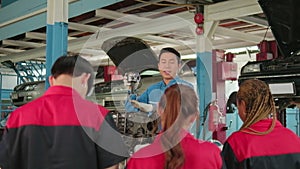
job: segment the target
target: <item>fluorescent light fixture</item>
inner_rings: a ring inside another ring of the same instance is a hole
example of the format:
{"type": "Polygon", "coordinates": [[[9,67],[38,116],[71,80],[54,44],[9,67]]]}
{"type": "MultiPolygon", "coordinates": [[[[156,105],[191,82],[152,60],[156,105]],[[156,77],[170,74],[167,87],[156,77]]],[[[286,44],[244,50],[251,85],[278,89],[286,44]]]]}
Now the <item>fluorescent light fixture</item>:
{"type": "Polygon", "coordinates": [[[270,88],[272,95],[294,95],[296,94],[295,89],[295,84],[292,82],[288,82],[290,83],[270,83],[268,84],[270,88]]]}
{"type": "Polygon", "coordinates": [[[182,55],[181,58],[182,60],[191,59],[196,59],[197,55],[195,54],[191,54],[187,55],[182,55]]]}
{"type": "Polygon", "coordinates": [[[259,49],[257,45],[255,46],[246,47],[238,48],[228,49],[227,48],[226,53],[232,52],[230,53],[239,53],[243,52],[247,51],[245,52],[250,51],[258,51],[259,49]]]}

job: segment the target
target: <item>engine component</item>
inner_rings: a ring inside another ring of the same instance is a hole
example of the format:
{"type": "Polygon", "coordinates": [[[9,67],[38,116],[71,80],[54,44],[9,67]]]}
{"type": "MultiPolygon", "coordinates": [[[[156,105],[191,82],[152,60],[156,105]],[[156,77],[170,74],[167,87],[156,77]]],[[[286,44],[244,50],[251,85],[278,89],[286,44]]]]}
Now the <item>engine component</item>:
{"type": "Polygon", "coordinates": [[[129,151],[134,152],[134,147],[137,145],[144,144],[148,144],[152,142],[156,133],[152,130],[158,128],[156,125],[158,125],[158,115],[154,114],[153,115],[149,117],[147,113],[141,112],[136,112],[132,113],[124,112],[113,111],[113,118],[116,124],[119,133],[122,134],[124,140],[129,149],[129,151]]]}
{"type": "Polygon", "coordinates": [[[133,94],[137,88],[139,84],[141,78],[139,73],[137,72],[126,72],[124,76],[123,83],[124,81],[124,85],[129,87],[131,95],[132,94],[133,94]]]}

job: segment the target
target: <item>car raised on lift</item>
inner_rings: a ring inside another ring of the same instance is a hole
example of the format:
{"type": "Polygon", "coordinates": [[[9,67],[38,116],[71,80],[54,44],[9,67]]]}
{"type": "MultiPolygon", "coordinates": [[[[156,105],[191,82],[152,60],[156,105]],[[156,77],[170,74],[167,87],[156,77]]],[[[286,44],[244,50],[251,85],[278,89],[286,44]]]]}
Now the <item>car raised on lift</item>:
{"type": "Polygon", "coordinates": [[[299,34],[300,24],[298,20],[300,16],[300,10],[296,8],[300,5],[300,1],[294,0],[286,1],[276,0],[272,1],[266,0],[259,0],[259,3],[267,18],[270,27],[276,40],[280,53],[279,57],[274,59],[261,61],[255,61],[249,62],[242,67],[240,75],[238,79],[239,84],[248,79],[255,78],[264,81],[269,85],[276,104],[279,111],[284,109],[290,106],[294,106],[300,103],[300,32],[299,34]]]}

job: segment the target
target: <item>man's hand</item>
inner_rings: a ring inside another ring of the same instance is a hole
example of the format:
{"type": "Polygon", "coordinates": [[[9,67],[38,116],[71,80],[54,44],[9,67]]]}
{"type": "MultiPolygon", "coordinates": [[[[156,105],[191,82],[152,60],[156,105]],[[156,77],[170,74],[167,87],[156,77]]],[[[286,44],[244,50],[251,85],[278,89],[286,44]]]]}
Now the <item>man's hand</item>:
{"type": "Polygon", "coordinates": [[[153,111],[153,106],[150,104],[142,103],[135,100],[132,100],[130,101],[133,106],[139,109],[144,112],[149,112],[153,111]]]}

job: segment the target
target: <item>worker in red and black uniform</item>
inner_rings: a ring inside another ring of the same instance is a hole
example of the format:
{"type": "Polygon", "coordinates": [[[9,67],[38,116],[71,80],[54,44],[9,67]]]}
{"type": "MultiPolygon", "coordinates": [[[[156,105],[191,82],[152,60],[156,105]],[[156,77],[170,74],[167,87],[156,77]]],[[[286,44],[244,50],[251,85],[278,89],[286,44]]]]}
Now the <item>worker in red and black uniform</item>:
{"type": "Polygon", "coordinates": [[[77,55],[75,56],[63,56],[57,59],[51,70],[52,75],[49,77],[50,87],[41,97],[16,109],[9,117],[2,142],[0,144],[0,167],[3,169],[66,169],[98,169],[105,168],[114,169],[118,168],[118,164],[127,158],[127,150],[120,136],[114,128],[114,124],[108,110],[103,107],[86,100],[85,97],[93,85],[93,69],[90,63],[81,57],[77,55]]]}
{"type": "Polygon", "coordinates": [[[225,164],[228,169],[300,169],[300,140],[298,136],[290,130],[281,125],[281,124],[276,118],[276,110],[273,97],[272,96],[269,87],[265,82],[256,79],[252,79],[243,82],[240,86],[237,95],[237,102],[238,112],[241,119],[244,122],[239,131],[232,134],[225,143],[222,152],[222,156],[225,164]]]}
{"type": "Polygon", "coordinates": [[[221,151],[215,144],[201,140],[195,139],[188,131],[188,129],[198,115],[198,99],[194,90],[192,87],[182,84],[174,84],[166,89],[159,102],[157,111],[161,118],[162,132],[155,139],[153,143],[137,151],[129,160],[126,167],[128,169],[221,169],[222,166],[221,151]]]}

